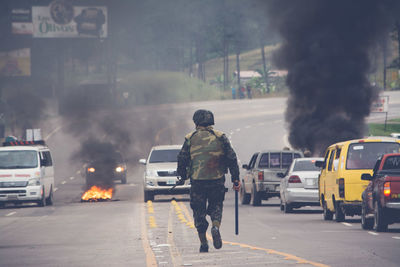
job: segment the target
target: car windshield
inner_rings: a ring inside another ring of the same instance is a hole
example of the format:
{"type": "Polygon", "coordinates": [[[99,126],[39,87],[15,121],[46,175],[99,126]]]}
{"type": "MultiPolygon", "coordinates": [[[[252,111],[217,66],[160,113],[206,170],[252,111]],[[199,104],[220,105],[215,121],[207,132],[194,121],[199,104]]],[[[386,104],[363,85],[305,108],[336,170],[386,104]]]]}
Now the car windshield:
{"type": "Polygon", "coordinates": [[[31,151],[25,150],[27,151],[0,151],[0,169],[17,169],[32,168],[36,168],[38,165],[37,151],[31,151]]]}
{"type": "Polygon", "coordinates": [[[317,160],[303,160],[299,161],[296,161],[294,167],[293,166],[293,171],[320,171],[320,168],[315,166],[315,161],[317,160]]]}
{"type": "Polygon", "coordinates": [[[391,153],[398,153],[400,148],[400,143],[380,142],[366,142],[362,143],[351,144],[349,147],[347,161],[346,165],[346,169],[373,169],[378,157],[384,154],[391,153]]]}
{"type": "Polygon", "coordinates": [[[270,152],[272,153],[268,153],[262,154],[262,155],[260,159],[259,166],[261,168],[280,168],[285,169],[289,167],[292,162],[293,158],[297,158],[301,157],[301,155],[297,153],[288,153],[282,152],[284,153],[278,152],[270,152]]]}
{"type": "Polygon", "coordinates": [[[178,149],[168,149],[164,150],[153,150],[150,157],[149,162],[150,163],[170,162],[177,162],[177,156],[180,150],[178,149]]]}

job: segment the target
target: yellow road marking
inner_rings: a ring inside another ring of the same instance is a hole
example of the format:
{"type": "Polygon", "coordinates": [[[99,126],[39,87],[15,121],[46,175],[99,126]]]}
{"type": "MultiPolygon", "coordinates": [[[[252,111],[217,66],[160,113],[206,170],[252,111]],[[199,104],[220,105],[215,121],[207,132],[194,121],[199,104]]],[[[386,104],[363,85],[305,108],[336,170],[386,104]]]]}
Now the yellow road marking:
{"type": "MultiPolygon", "coordinates": [[[[329,265],[327,265],[320,263],[311,261],[298,257],[294,255],[278,251],[271,249],[262,248],[253,246],[246,244],[234,242],[226,241],[223,240],[223,243],[226,244],[237,246],[239,246],[243,248],[248,248],[253,250],[257,250],[264,251],[269,254],[273,254],[281,256],[283,256],[285,260],[290,260],[297,261],[297,263],[302,264],[308,264],[319,267],[329,267],[329,265]]],[[[179,204],[184,212],[188,218],[191,218],[187,207],[181,201],[179,204]]],[[[212,240],[211,236],[207,233],[207,239],[212,240]]],[[[193,227],[191,228],[195,228],[194,227],[193,220],[189,219],[193,227]]]]}
{"type": "Polygon", "coordinates": [[[149,267],[157,266],[157,262],[154,254],[149,244],[149,241],[147,235],[147,229],[145,217],[145,209],[143,205],[141,205],[141,219],[142,217],[141,224],[141,234],[142,244],[146,257],[146,266],[149,267]]]}
{"type": "Polygon", "coordinates": [[[170,243],[169,249],[173,266],[182,266],[182,259],[178,249],[177,248],[174,242],[173,227],[173,222],[172,224],[173,218],[174,207],[176,211],[176,202],[171,201],[171,203],[168,220],[168,230],[167,241],[169,245],[170,243]]]}

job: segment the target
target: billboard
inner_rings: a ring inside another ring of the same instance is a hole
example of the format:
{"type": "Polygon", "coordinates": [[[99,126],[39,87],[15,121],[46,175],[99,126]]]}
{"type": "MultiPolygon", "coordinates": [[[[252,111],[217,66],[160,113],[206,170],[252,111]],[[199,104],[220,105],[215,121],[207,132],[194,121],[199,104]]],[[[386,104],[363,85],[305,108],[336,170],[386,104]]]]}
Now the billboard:
{"type": "Polygon", "coordinates": [[[11,25],[12,29],[11,30],[12,34],[23,35],[32,35],[33,31],[32,19],[31,12],[31,8],[13,8],[11,11],[11,25]]]}
{"type": "Polygon", "coordinates": [[[107,13],[107,8],[104,6],[73,6],[71,2],[58,0],[51,2],[50,6],[32,6],[33,37],[40,38],[103,38],[107,37],[107,24],[108,20],[107,13]]]}
{"type": "Polygon", "coordinates": [[[21,49],[13,50],[5,52],[0,52],[0,76],[5,77],[27,76],[31,76],[31,65],[30,48],[25,48],[21,49]]]}

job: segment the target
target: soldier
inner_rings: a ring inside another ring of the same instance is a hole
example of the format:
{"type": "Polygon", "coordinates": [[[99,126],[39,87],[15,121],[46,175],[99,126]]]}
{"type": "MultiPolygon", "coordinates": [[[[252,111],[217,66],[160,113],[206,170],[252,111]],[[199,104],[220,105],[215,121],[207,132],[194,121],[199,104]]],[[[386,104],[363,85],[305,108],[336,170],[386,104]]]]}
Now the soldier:
{"type": "Polygon", "coordinates": [[[236,155],[228,139],[222,131],[213,130],[214,120],[213,112],[206,110],[197,110],[193,116],[193,120],[196,126],[196,130],[186,135],[184,143],[178,157],[178,167],[177,171],[181,178],[178,184],[183,184],[186,179],[191,179],[190,204],[193,211],[193,215],[195,224],[201,244],[200,248],[200,252],[208,252],[208,244],[206,236],[206,232],[209,224],[206,218],[207,213],[211,217],[212,225],[211,231],[214,247],[219,250],[222,246],[222,242],[219,230],[222,217],[223,203],[225,195],[225,174],[229,168],[231,179],[234,184],[234,190],[239,190],[240,186],[239,175],[239,170],[236,155]]]}

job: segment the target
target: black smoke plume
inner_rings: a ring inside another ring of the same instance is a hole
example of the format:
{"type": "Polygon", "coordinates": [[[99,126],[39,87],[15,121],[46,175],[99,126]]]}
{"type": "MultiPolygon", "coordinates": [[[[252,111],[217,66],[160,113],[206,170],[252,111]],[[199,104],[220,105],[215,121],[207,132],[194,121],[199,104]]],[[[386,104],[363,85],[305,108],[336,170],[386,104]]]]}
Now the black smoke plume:
{"type": "Polygon", "coordinates": [[[369,53],[376,45],[387,37],[391,24],[391,12],[397,3],[393,1],[364,0],[360,1],[332,1],[306,0],[304,1],[268,1],[268,7],[271,23],[280,33],[282,40],[282,45],[274,57],[275,64],[280,68],[288,70],[287,83],[290,93],[287,103],[286,120],[289,125],[289,141],[294,148],[311,151],[315,155],[321,154],[327,146],[335,142],[362,137],[366,131],[365,119],[370,113],[371,104],[377,98],[377,92],[371,85],[368,79],[368,74],[370,70],[370,62],[369,53]]]}

